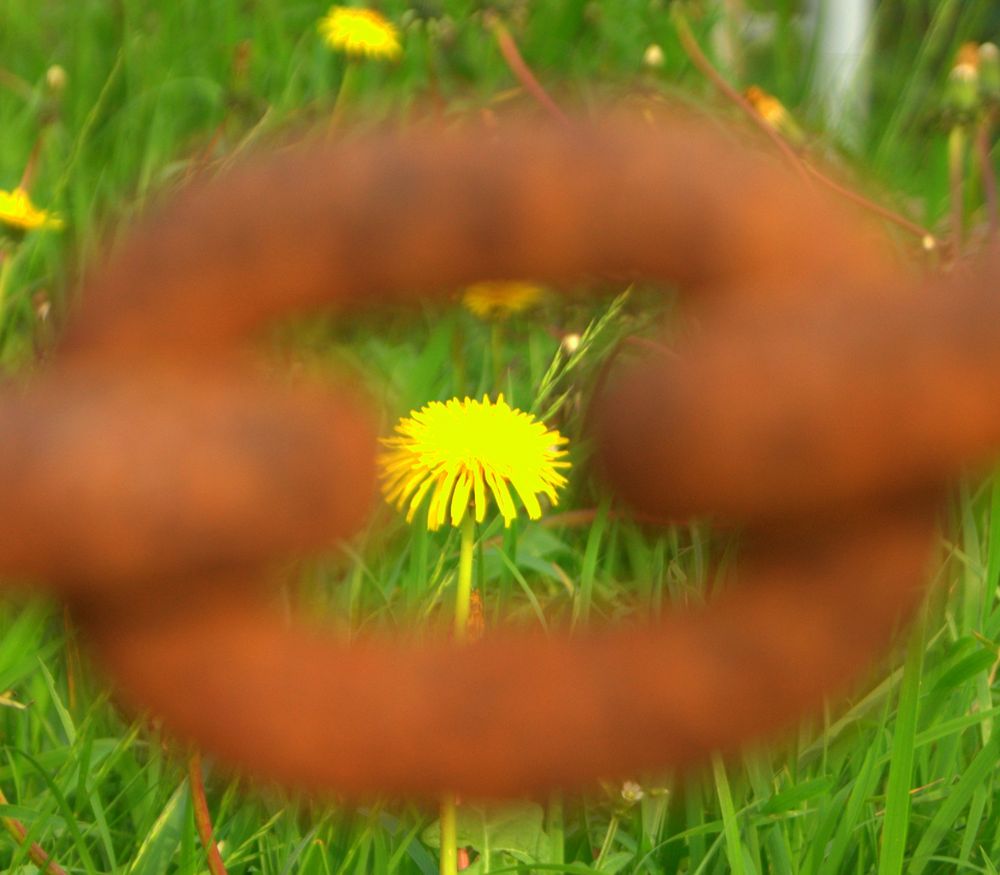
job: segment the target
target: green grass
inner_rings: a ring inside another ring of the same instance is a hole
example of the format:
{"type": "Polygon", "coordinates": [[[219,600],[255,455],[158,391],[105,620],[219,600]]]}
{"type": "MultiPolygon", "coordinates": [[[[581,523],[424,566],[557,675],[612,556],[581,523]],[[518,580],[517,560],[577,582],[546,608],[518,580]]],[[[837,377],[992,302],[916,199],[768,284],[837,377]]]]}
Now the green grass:
{"type": "MultiPolygon", "coordinates": [[[[646,795],[629,803],[617,788],[489,813],[467,812],[466,840],[490,847],[490,871],[533,871],[680,873],[997,872],[1000,860],[995,679],[1000,640],[1000,479],[957,491],[944,533],[935,593],[917,631],[877,668],[855,698],[786,740],[682,782],[669,775],[636,776],[646,795]]],[[[33,196],[68,220],[65,233],[30,235],[15,262],[0,321],[0,362],[9,374],[29,372],[52,345],[76,297],[75,268],[128,230],[130,221],[151,199],[176,188],[203,157],[217,169],[249,147],[328,120],[344,67],[315,34],[326,3],[293,0],[0,0],[0,189],[14,186],[40,133],[44,132],[33,196]],[[44,74],[53,63],[65,67],[69,84],[60,96],[47,89],[44,74]],[[246,40],[252,54],[245,76],[233,74],[233,52],[246,40]],[[36,311],[42,293],[53,305],[47,322],[36,311]]],[[[30,836],[72,872],[195,873],[207,869],[193,819],[182,752],[165,743],[147,723],[130,724],[115,711],[89,667],[76,665],[58,605],[7,596],[0,604],[0,694],[0,787],[9,801],[0,814],[20,819],[30,836]]],[[[823,129],[808,77],[811,49],[793,23],[800,2],[750,3],[776,11],[774,43],[747,50],[747,78],[779,96],[809,130],[816,144],[872,195],[937,229],[947,214],[946,132],[940,121],[940,93],[955,48],[963,39],[1000,39],[1000,9],[991,1],[885,2],[880,6],[870,125],[858,151],[845,153],[823,129]]],[[[580,465],[560,508],[594,508],[598,515],[590,527],[485,524],[479,533],[486,546],[476,570],[489,625],[628,618],[699,600],[728,546],[696,524],[652,534],[612,515],[580,465]]],[[[432,810],[396,801],[340,808],[303,802],[214,775],[208,763],[208,796],[225,863],[239,873],[434,873],[437,867],[432,810]]],[[[524,55],[560,99],[578,107],[637,94],[663,94],[709,115],[734,116],[684,58],[664,2],[555,0],[527,4],[500,2],[524,55]],[[653,41],[663,46],[666,64],[655,72],[642,67],[643,50],[653,41]]],[[[395,315],[341,327],[324,318],[289,327],[279,340],[316,370],[360,362],[391,417],[434,399],[492,389],[491,333],[464,311],[430,308],[415,316],[395,315]],[[466,350],[461,370],[453,362],[456,336],[466,350]]],[[[450,120],[477,113],[515,85],[471,0],[386,0],[382,8],[405,27],[405,54],[398,66],[364,65],[356,103],[367,117],[420,117],[435,92],[450,120]]],[[[380,521],[341,553],[303,568],[296,598],[304,608],[356,629],[400,627],[449,610],[458,548],[457,535],[408,529],[384,511],[380,521]]],[[[612,344],[670,311],[670,300],[641,288],[619,302],[556,304],[509,326],[502,343],[512,365],[503,387],[513,403],[541,414],[575,439],[580,433],[580,406],[612,344]],[[577,356],[558,359],[553,332],[583,331],[595,325],[577,356]]],[[[0,869],[33,872],[25,848],[0,832],[0,869]]],[[[704,46],[712,20],[691,15],[704,46]]]]}

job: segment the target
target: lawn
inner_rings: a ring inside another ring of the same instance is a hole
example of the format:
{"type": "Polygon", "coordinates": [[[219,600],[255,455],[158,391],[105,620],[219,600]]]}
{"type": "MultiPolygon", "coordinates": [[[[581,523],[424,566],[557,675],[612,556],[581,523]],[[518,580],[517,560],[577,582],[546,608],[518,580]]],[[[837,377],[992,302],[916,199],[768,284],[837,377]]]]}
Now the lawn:
{"type": "MultiPolygon", "coordinates": [[[[10,379],[31,384],[80,300],[79,271],[125,235],[138,215],[195,177],[219,175],[250,153],[318,129],[334,138],[358,123],[502,124],[509,113],[546,113],[504,60],[494,23],[500,22],[558,105],[586,113],[609,101],[641,109],[673,101],[717,124],[750,125],[740,108],[720,94],[681,44],[677,20],[665,0],[499,0],[488,11],[476,0],[385,0],[378,9],[401,30],[402,52],[396,61],[350,62],[325,44],[317,26],[329,5],[304,0],[0,0],[0,189],[13,190],[28,170],[31,198],[63,222],[8,245],[0,280],[0,364],[10,379]]],[[[1000,872],[1000,808],[997,797],[996,670],[1000,660],[1000,479],[956,483],[942,526],[931,599],[915,625],[845,702],[774,745],[712,764],[697,776],[645,775],[571,795],[483,807],[460,803],[456,830],[472,872],[821,873],[1000,872]]],[[[569,437],[569,481],[541,521],[520,516],[508,529],[492,507],[474,533],[479,547],[472,568],[486,630],[516,622],[533,628],[651,616],[670,605],[699,602],[735,546],[701,520],[660,530],[637,525],[613,509],[589,472],[582,412],[608,355],[627,336],[650,336],[664,320],[676,331],[674,291],[607,283],[603,295],[545,296],[503,322],[481,318],[458,303],[360,316],[344,324],[329,315],[289,321],[263,340],[273,360],[316,375],[357,371],[382,409],[384,428],[431,401],[498,393],[569,437]]],[[[160,734],[149,716],[129,723],[80,649],[61,604],[13,593],[0,601],[0,814],[0,868],[40,872],[31,841],[67,872],[194,873],[209,869],[192,806],[190,751],[160,734]]],[[[717,3],[686,3],[684,13],[694,38],[740,91],[753,84],[779,99],[804,133],[807,154],[844,185],[908,221],[884,221],[885,236],[915,271],[947,266],[955,221],[950,200],[948,78],[960,44],[1000,39],[1000,7],[991,0],[886,0],[878,7],[872,51],[871,112],[860,133],[846,141],[826,127],[814,89],[815,52],[800,1],[753,2],[757,36],[740,47],[738,65],[719,56],[717,3]],[[944,244],[927,253],[925,231],[944,244]]],[[[204,756],[204,785],[221,859],[231,873],[436,873],[440,844],[437,805],[391,798],[348,803],[308,800],[231,777],[204,756]]],[[[283,598],[345,632],[407,630],[450,619],[463,535],[447,524],[434,532],[383,505],[363,533],[328,555],[296,561],[283,598]]],[[[986,218],[977,166],[968,162],[962,212],[967,253],[980,246],[986,218]]]]}

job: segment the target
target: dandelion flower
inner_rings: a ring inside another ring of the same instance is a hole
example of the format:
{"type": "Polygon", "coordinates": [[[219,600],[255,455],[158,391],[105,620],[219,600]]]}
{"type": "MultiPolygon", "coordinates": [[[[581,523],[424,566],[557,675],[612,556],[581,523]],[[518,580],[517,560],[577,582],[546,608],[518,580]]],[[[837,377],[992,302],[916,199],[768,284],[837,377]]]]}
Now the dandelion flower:
{"type": "Polygon", "coordinates": [[[10,191],[0,190],[0,225],[17,234],[36,229],[58,229],[63,227],[63,221],[52,213],[38,208],[32,204],[27,192],[22,188],[18,187],[10,191]]]}
{"type": "Polygon", "coordinates": [[[540,287],[526,282],[490,281],[477,283],[467,287],[462,296],[462,303],[472,313],[482,319],[504,319],[527,310],[537,305],[541,299],[543,294],[540,287]]]}
{"type": "Polygon", "coordinates": [[[401,509],[406,506],[408,523],[430,493],[427,526],[435,531],[447,521],[458,527],[472,504],[475,520],[482,523],[487,509],[487,489],[493,497],[507,526],[517,515],[516,497],[533,520],[541,516],[540,494],[546,495],[553,504],[557,503],[557,490],[567,482],[560,470],[568,468],[566,438],[531,415],[509,406],[501,394],[493,404],[486,395],[481,402],[468,398],[431,403],[399,421],[393,436],[382,441],[387,448],[380,456],[385,500],[401,509]]]}
{"type": "Polygon", "coordinates": [[[340,6],[333,6],[319,24],[319,30],[329,47],[342,52],[353,58],[367,57],[394,60],[401,56],[402,50],[398,31],[394,25],[374,10],[340,6]]]}

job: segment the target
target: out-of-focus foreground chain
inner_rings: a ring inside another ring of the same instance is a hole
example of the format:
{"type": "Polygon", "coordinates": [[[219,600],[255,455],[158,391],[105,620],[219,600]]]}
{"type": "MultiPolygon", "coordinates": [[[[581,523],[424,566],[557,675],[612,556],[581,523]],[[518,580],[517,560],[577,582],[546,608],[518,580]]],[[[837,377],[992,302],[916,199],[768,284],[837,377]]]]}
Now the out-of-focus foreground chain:
{"type": "Polygon", "coordinates": [[[919,599],[931,551],[936,500],[956,472],[989,459],[1000,445],[1000,302],[988,264],[936,284],[903,271],[878,233],[728,137],[679,119],[657,131],[624,123],[556,130],[514,126],[497,134],[421,132],[361,137],[339,146],[300,148],[257,160],[160,208],[88,278],[81,306],[46,372],[0,397],[0,572],[38,581],[69,601],[87,641],[126,702],[153,710],[170,729],[251,774],[302,788],[342,792],[510,794],[694,762],[785,727],[858,679],[919,599]],[[374,422],[354,393],[268,378],[248,343],[271,319],[318,307],[386,307],[483,278],[527,278],[562,285],[601,275],[639,276],[683,287],[694,327],[679,348],[622,368],[591,407],[600,462],[613,489],[632,507],[668,518],[704,513],[749,529],[737,583],[704,609],[673,612],[654,624],[567,637],[505,632],[457,651],[447,641],[406,646],[377,638],[347,645],[329,633],[286,620],[267,597],[276,562],[348,536],[368,515],[374,493],[374,422]]]}

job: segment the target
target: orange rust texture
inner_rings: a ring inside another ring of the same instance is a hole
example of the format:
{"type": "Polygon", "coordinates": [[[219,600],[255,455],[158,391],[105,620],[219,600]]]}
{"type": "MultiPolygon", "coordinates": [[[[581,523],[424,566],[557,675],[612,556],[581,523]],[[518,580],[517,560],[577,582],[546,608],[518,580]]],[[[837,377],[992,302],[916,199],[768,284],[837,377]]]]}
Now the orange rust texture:
{"type": "Polygon", "coordinates": [[[894,263],[877,232],[765,159],[737,148],[734,139],[679,118],[658,131],[622,122],[554,129],[513,125],[498,132],[384,134],[264,156],[163,206],[87,280],[84,299],[49,372],[23,395],[6,389],[0,404],[0,517],[5,527],[0,569],[30,574],[70,598],[83,632],[126,703],[152,708],[174,731],[250,774],[321,792],[500,795],[587,784],[598,778],[692,764],[781,730],[857,680],[921,596],[939,490],[968,462],[983,462],[1000,444],[1000,309],[986,270],[925,287],[894,263]],[[348,648],[328,633],[284,620],[267,599],[269,567],[283,556],[332,543],[357,528],[374,496],[372,429],[362,406],[344,390],[297,389],[263,378],[246,353],[247,341],[271,319],[321,306],[390,307],[476,279],[529,278],[563,285],[602,275],[643,277],[684,287],[696,328],[675,355],[624,367],[593,405],[601,470],[634,508],[664,516],[708,512],[752,532],[737,584],[704,610],[673,612],[658,624],[573,637],[497,634],[458,650],[445,641],[418,647],[367,639],[348,648]]]}

